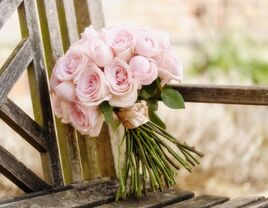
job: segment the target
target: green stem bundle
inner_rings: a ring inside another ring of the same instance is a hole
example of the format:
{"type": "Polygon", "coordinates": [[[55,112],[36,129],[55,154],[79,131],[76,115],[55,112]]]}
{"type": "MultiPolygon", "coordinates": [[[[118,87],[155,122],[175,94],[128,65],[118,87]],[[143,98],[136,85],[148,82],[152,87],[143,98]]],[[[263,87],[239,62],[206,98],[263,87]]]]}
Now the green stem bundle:
{"type": "Polygon", "coordinates": [[[119,180],[120,182],[116,197],[116,200],[123,199],[133,195],[139,198],[142,194],[147,195],[148,191],[148,187],[147,183],[149,180],[151,188],[154,193],[158,188],[161,192],[165,186],[168,187],[175,185],[175,181],[174,177],[176,174],[176,170],[182,166],[190,172],[192,167],[199,163],[195,156],[203,157],[203,154],[197,151],[196,149],[178,141],[171,135],[159,126],[150,121],[134,129],[125,129],[124,139],[126,146],[126,148],[123,166],[120,171],[119,180]],[[172,148],[165,142],[168,141],[175,144],[176,148],[172,148]]]}

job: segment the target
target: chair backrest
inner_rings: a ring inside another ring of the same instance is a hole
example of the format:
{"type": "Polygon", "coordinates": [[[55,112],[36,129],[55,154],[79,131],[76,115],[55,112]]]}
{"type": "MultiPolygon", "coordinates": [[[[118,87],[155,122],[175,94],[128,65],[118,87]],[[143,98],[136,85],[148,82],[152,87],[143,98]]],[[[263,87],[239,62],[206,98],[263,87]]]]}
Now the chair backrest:
{"type": "MultiPolygon", "coordinates": [[[[55,186],[92,179],[99,177],[115,177],[116,173],[108,128],[105,124],[99,137],[90,139],[77,133],[70,125],[64,125],[57,119],[53,118],[49,97],[48,79],[57,58],[61,56],[68,48],[71,43],[78,39],[85,26],[91,23],[98,28],[102,27],[104,23],[100,0],[4,0],[0,0],[0,29],[12,13],[18,10],[22,36],[21,41],[2,67],[0,71],[0,117],[38,151],[41,155],[44,179],[40,178],[0,145],[0,172],[25,192],[30,192],[42,190],[55,186]],[[9,91],[27,67],[35,119],[32,119],[7,97],[9,91]]],[[[253,87],[202,85],[178,85],[177,90],[181,92],[185,100],[189,102],[223,103],[242,104],[268,105],[268,87],[253,87]]]]}
{"type": "Polygon", "coordinates": [[[26,192],[38,191],[50,188],[52,186],[61,186],[65,184],[101,177],[115,177],[115,170],[107,125],[103,127],[100,137],[90,139],[75,132],[71,126],[61,124],[58,120],[53,117],[49,96],[48,78],[51,72],[57,58],[62,55],[68,48],[71,43],[78,39],[83,29],[91,23],[98,29],[104,25],[100,1],[90,0],[40,0],[36,1],[32,0],[0,0],[0,30],[13,12],[18,11],[21,30],[22,39],[5,63],[2,67],[0,73],[0,117],[25,140],[40,152],[43,170],[44,179],[40,178],[0,145],[0,172],[21,189],[26,192]],[[28,115],[13,102],[7,98],[8,93],[19,78],[25,69],[27,69],[35,120],[31,119],[28,115]]]}

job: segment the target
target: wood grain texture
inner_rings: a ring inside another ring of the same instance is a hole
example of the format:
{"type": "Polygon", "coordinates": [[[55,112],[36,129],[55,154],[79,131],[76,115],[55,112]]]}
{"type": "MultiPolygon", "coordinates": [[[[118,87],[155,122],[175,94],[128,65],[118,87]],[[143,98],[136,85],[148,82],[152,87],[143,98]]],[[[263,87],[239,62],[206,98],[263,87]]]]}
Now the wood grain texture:
{"type": "Polygon", "coordinates": [[[71,44],[79,39],[79,35],[77,25],[77,21],[75,13],[74,3],[73,0],[63,0],[63,1],[64,6],[65,14],[69,14],[65,16],[66,18],[66,22],[68,30],[68,34],[70,42],[71,44]]]}
{"type": "Polygon", "coordinates": [[[268,87],[264,87],[242,86],[232,86],[210,85],[193,85],[172,85],[175,89],[181,93],[183,97],[186,102],[190,102],[213,103],[234,104],[257,105],[268,105],[268,87]]]}
{"type": "Polygon", "coordinates": [[[206,195],[202,195],[204,196],[199,196],[185,201],[173,204],[169,206],[166,207],[169,208],[203,208],[207,208],[212,207],[216,205],[221,204],[229,200],[229,199],[225,197],[214,196],[206,195]]]}
{"type": "MultiPolygon", "coordinates": [[[[83,32],[85,27],[89,26],[91,22],[90,19],[89,13],[89,9],[87,0],[74,0],[74,6],[75,12],[77,23],[77,30],[79,34],[83,32]]],[[[97,12],[98,12],[98,10],[94,11],[97,12]]]]}
{"type": "MultiPolygon", "coordinates": [[[[35,118],[35,119],[38,124],[43,127],[47,138],[48,150],[49,148],[48,154],[41,154],[44,175],[46,180],[55,186],[59,186],[63,185],[63,181],[61,169],[60,160],[58,152],[58,148],[54,126],[54,124],[49,94],[47,77],[45,69],[44,57],[39,27],[36,1],[32,0],[28,0],[24,2],[26,20],[21,21],[27,23],[28,30],[29,34],[22,34],[22,36],[28,35],[31,43],[33,54],[33,65],[28,70],[28,74],[35,118]]],[[[24,16],[22,15],[20,18],[24,16]]]]}
{"type": "Polygon", "coordinates": [[[267,208],[268,206],[268,199],[262,199],[264,200],[260,200],[254,203],[252,203],[246,206],[243,206],[243,208],[267,208]]]}
{"type": "MultiPolygon", "coordinates": [[[[79,135],[78,139],[79,139],[79,145],[81,156],[82,161],[83,172],[85,179],[92,179],[97,178],[101,176],[114,178],[116,176],[115,165],[114,165],[111,142],[109,132],[107,125],[104,124],[101,131],[100,135],[96,138],[91,138],[79,135]],[[87,149],[85,152],[85,147],[80,145],[87,143],[87,149]],[[85,154],[87,151],[87,157],[85,154]],[[86,160],[88,164],[85,163],[86,160]]],[[[85,27],[89,26],[91,24],[98,28],[104,27],[104,19],[100,20],[100,18],[103,18],[101,5],[100,3],[84,0],[75,0],[74,3],[75,12],[77,23],[77,29],[78,33],[83,32],[85,27]],[[93,4],[92,7],[95,8],[90,10],[91,12],[89,17],[89,8],[91,3],[93,4]],[[98,20],[96,18],[91,19],[91,17],[95,16],[99,18],[98,22],[93,22],[98,20]]]]}
{"type": "Polygon", "coordinates": [[[114,155],[113,154],[112,148],[110,135],[108,127],[106,123],[104,123],[102,128],[100,134],[96,140],[97,153],[98,159],[97,161],[99,165],[100,171],[102,177],[107,177],[116,178],[115,159],[114,155]]]}
{"type": "Polygon", "coordinates": [[[90,17],[92,24],[96,30],[99,30],[105,26],[103,10],[102,9],[102,4],[100,0],[88,0],[89,11],[90,17]]]}
{"type": "Polygon", "coordinates": [[[245,206],[248,205],[252,204],[256,202],[261,201],[265,198],[263,197],[255,196],[253,197],[241,197],[233,199],[224,203],[220,205],[215,206],[212,208],[240,208],[245,206]]]}
{"type": "Polygon", "coordinates": [[[6,150],[0,145],[0,172],[21,189],[25,192],[39,191],[41,190],[48,189],[51,187],[41,179],[34,173],[29,169],[22,163],[16,159],[13,155],[6,150]]]}
{"type": "Polygon", "coordinates": [[[34,197],[30,199],[22,200],[1,205],[0,204],[0,208],[10,208],[33,207],[37,208],[58,207],[62,208],[79,207],[95,207],[102,204],[113,201],[115,192],[117,188],[117,183],[114,181],[109,181],[107,182],[90,184],[90,186],[86,186],[84,185],[80,186],[76,186],[72,189],[54,193],[42,196],[34,197]]]}
{"type": "MultiPolygon", "coordinates": [[[[67,22],[63,20],[66,18],[64,6],[62,1],[56,1],[57,5],[54,1],[42,1],[45,7],[45,13],[42,13],[42,18],[43,16],[46,21],[41,22],[48,25],[48,34],[43,35],[43,39],[47,39],[47,35],[49,36],[51,47],[50,55],[51,62],[47,63],[47,68],[48,74],[50,74],[58,57],[63,55],[64,51],[68,48],[70,43],[69,38],[67,33],[66,35],[67,26],[67,22]],[[60,13],[57,12],[60,11],[60,13]]],[[[63,172],[65,183],[78,182],[82,181],[83,177],[78,145],[76,138],[75,130],[69,125],[65,125],[61,123],[57,118],[56,121],[56,125],[58,136],[58,140],[62,164],[63,172]]],[[[44,11],[39,10],[40,13],[44,11]]]]}
{"type": "Polygon", "coordinates": [[[28,66],[30,63],[32,59],[32,54],[30,41],[27,39],[23,39],[14,50],[1,68],[0,71],[0,105],[6,97],[9,92],[12,88],[23,72],[28,66]]]}
{"type": "Polygon", "coordinates": [[[42,128],[23,111],[12,101],[8,98],[0,107],[0,116],[3,121],[4,121],[14,130],[20,135],[30,144],[36,149],[40,152],[44,152],[48,150],[48,148],[45,134],[44,133],[42,128]]]}
{"type": "Polygon", "coordinates": [[[23,1],[21,0],[1,0],[0,3],[0,30],[2,27],[11,15],[15,12],[17,8],[20,4],[23,1]]]}
{"type": "Polygon", "coordinates": [[[134,208],[138,207],[147,208],[158,208],[162,207],[186,200],[191,198],[195,195],[192,192],[175,190],[176,189],[168,189],[160,193],[151,193],[150,192],[148,196],[143,196],[137,199],[136,198],[132,198],[125,200],[111,203],[102,205],[103,206],[99,206],[99,208],[134,208]]]}

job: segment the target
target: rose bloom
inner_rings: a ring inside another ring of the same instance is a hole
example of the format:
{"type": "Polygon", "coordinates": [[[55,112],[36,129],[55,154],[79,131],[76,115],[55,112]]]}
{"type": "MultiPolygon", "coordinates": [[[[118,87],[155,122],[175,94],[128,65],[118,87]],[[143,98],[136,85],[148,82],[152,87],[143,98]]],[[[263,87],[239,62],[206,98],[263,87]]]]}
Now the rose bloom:
{"type": "Polygon", "coordinates": [[[112,96],[110,101],[109,102],[112,106],[121,107],[127,107],[132,105],[136,102],[137,98],[137,84],[135,80],[133,79],[131,71],[129,65],[124,61],[120,59],[116,58],[115,58],[113,62],[107,67],[105,67],[104,71],[106,78],[107,82],[109,83],[110,91],[112,92],[112,96]]]}
{"type": "Polygon", "coordinates": [[[52,96],[52,106],[54,113],[57,117],[61,119],[61,122],[66,124],[70,123],[69,114],[70,107],[70,103],[63,100],[59,97],[54,94],[52,96]]]}
{"type": "Polygon", "coordinates": [[[103,115],[98,107],[87,108],[78,103],[74,102],[70,104],[70,108],[69,113],[70,122],[74,128],[84,135],[88,135],[92,137],[97,137],[99,134],[104,120],[103,115]]]}
{"type": "Polygon", "coordinates": [[[115,54],[115,56],[117,56],[122,59],[128,62],[133,55],[133,45],[134,41],[133,32],[131,27],[118,27],[116,28],[103,30],[101,35],[107,44],[108,45],[112,48],[115,54]]]}
{"type": "Polygon", "coordinates": [[[64,81],[57,85],[54,89],[55,94],[60,98],[65,101],[70,102],[74,101],[76,97],[75,93],[75,89],[76,87],[74,83],[70,81],[64,81]]]}
{"type": "Polygon", "coordinates": [[[52,75],[50,81],[50,83],[52,90],[61,82],[64,81],[72,81],[76,82],[78,77],[79,73],[85,69],[89,60],[89,59],[84,52],[84,50],[79,48],[73,48],[69,50],[68,50],[65,56],[59,58],[53,70],[52,75]]]}
{"type": "Polygon", "coordinates": [[[81,40],[84,41],[89,40],[93,38],[97,38],[99,37],[99,33],[92,27],[94,26],[88,26],[90,27],[86,27],[84,31],[81,35],[81,40]]]}
{"type": "Polygon", "coordinates": [[[137,34],[137,36],[134,47],[134,52],[139,55],[142,56],[144,56],[148,58],[155,56],[160,52],[160,43],[156,33],[150,32],[152,31],[140,30],[137,34]]]}
{"type": "Polygon", "coordinates": [[[110,64],[112,61],[114,57],[114,55],[113,51],[109,46],[105,44],[105,42],[100,39],[94,38],[91,39],[86,42],[85,41],[85,46],[84,46],[88,56],[100,67],[104,67],[110,64]]]}
{"type": "Polygon", "coordinates": [[[81,74],[77,82],[76,90],[76,94],[78,98],[84,105],[88,107],[95,106],[99,105],[102,102],[111,98],[111,93],[110,91],[103,72],[98,66],[93,63],[89,62],[86,68],[81,74]]]}
{"type": "Polygon", "coordinates": [[[130,60],[129,64],[130,68],[135,80],[136,80],[139,86],[138,88],[140,89],[141,87],[141,85],[148,85],[152,83],[158,76],[158,70],[154,60],[153,59],[149,59],[142,56],[135,56],[130,60]]]}
{"type": "Polygon", "coordinates": [[[134,50],[135,54],[147,57],[148,58],[159,55],[159,53],[169,47],[170,47],[169,38],[168,34],[164,32],[155,30],[148,28],[135,27],[135,37],[134,50]]]}
{"type": "Polygon", "coordinates": [[[170,49],[166,49],[158,56],[154,57],[155,61],[156,60],[158,68],[158,76],[160,77],[162,86],[169,82],[171,80],[176,80],[180,82],[182,81],[183,73],[183,68],[181,63],[177,58],[174,52],[170,49]]]}

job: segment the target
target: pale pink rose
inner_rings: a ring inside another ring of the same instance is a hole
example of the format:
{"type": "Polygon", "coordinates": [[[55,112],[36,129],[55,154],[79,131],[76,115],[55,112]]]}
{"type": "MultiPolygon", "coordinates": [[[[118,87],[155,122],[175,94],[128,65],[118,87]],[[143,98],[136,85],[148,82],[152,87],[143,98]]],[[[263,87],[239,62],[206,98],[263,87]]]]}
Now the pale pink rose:
{"type": "Polygon", "coordinates": [[[78,98],[84,105],[88,107],[95,106],[99,105],[102,102],[111,98],[111,93],[108,86],[103,72],[98,66],[93,63],[88,63],[88,64],[86,68],[87,69],[82,72],[80,77],[77,82],[76,93],[76,94],[78,98]]]}
{"type": "Polygon", "coordinates": [[[52,96],[52,105],[53,111],[56,116],[61,119],[61,122],[66,124],[70,123],[69,114],[70,107],[70,103],[63,100],[54,94],[52,96]]]}
{"type": "Polygon", "coordinates": [[[70,81],[66,81],[62,82],[54,88],[54,91],[56,95],[57,96],[63,100],[69,102],[70,102],[74,101],[76,97],[75,93],[75,89],[76,87],[74,83],[70,81]]]}
{"type": "Polygon", "coordinates": [[[139,86],[140,89],[141,87],[141,85],[148,85],[152,83],[158,76],[158,70],[154,60],[146,58],[142,56],[135,56],[130,60],[129,64],[130,68],[135,80],[136,80],[139,86]]]}
{"type": "Polygon", "coordinates": [[[88,26],[90,27],[86,27],[84,31],[81,35],[81,40],[84,41],[89,40],[93,38],[94,39],[99,37],[99,33],[92,27],[94,26],[88,26]]]}
{"type": "Polygon", "coordinates": [[[109,102],[112,106],[121,107],[127,107],[132,105],[136,102],[137,98],[137,84],[135,80],[133,78],[129,65],[124,61],[117,58],[116,57],[110,66],[106,67],[105,66],[104,72],[107,80],[109,84],[110,89],[112,93],[112,97],[110,101],[109,102]]]}
{"type": "Polygon", "coordinates": [[[73,48],[69,50],[68,50],[65,56],[59,58],[53,70],[53,79],[55,79],[59,81],[68,81],[73,80],[75,83],[77,78],[78,74],[86,68],[89,61],[89,59],[84,52],[83,48],[73,48]]]}
{"type": "Polygon", "coordinates": [[[117,56],[122,59],[128,62],[133,55],[133,45],[134,41],[133,32],[131,28],[129,27],[119,27],[113,29],[103,30],[102,34],[101,35],[104,39],[107,44],[112,48],[115,54],[115,56],[117,56]]]}
{"type": "Polygon", "coordinates": [[[71,103],[70,110],[70,115],[69,115],[72,126],[82,134],[84,135],[88,135],[92,137],[97,137],[99,134],[104,120],[103,115],[98,107],[87,108],[83,106],[78,103],[71,103]]]}
{"type": "Polygon", "coordinates": [[[53,92],[56,86],[57,87],[61,82],[56,78],[55,74],[56,72],[55,68],[56,70],[59,61],[57,61],[56,64],[57,65],[55,65],[50,78],[50,87],[52,91],[53,92]]]}
{"type": "Polygon", "coordinates": [[[157,34],[157,36],[159,40],[159,46],[161,50],[162,52],[162,50],[166,50],[166,49],[170,48],[170,41],[169,34],[165,32],[161,31],[158,31],[157,34]]]}
{"type": "Polygon", "coordinates": [[[166,49],[168,50],[164,50],[159,56],[153,58],[156,60],[158,68],[158,76],[160,77],[162,86],[169,82],[171,80],[176,80],[180,82],[182,81],[183,73],[183,68],[181,62],[177,59],[175,53],[170,49],[166,49]]]}
{"type": "Polygon", "coordinates": [[[112,61],[114,57],[113,50],[100,39],[94,38],[96,39],[91,39],[91,40],[86,42],[85,45],[87,53],[88,56],[100,67],[104,67],[110,64],[112,61]]]}
{"type": "Polygon", "coordinates": [[[148,58],[155,56],[160,52],[160,43],[156,33],[148,30],[142,31],[142,30],[137,33],[137,36],[134,47],[134,52],[139,55],[142,56],[144,56],[148,58]]]}

